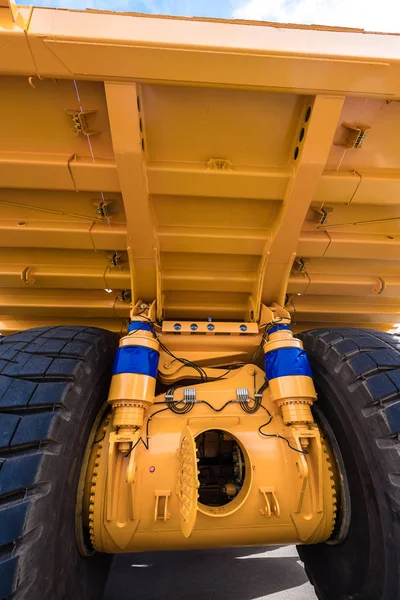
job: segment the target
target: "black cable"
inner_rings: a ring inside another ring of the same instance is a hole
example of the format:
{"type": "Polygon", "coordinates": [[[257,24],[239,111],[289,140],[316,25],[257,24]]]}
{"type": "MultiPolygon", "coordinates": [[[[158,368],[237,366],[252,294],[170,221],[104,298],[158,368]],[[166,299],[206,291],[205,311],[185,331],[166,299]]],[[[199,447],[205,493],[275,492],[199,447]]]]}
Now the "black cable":
{"type": "MultiPolygon", "coordinates": [[[[208,380],[208,376],[203,368],[195,363],[187,359],[180,358],[173,354],[164,344],[159,338],[155,330],[154,331],[154,326],[156,323],[149,318],[143,315],[141,318],[148,322],[143,324],[150,324],[152,327],[151,331],[154,337],[158,342],[161,349],[175,360],[179,361],[186,366],[195,369],[198,373],[202,382],[208,380]]],[[[135,333],[144,329],[144,327],[140,327],[129,334],[134,335],[135,333]]],[[[137,316],[141,316],[141,313],[138,313],[137,316]]]]}
{"type": "MultiPolygon", "coordinates": [[[[185,384],[172,387],[167,391],[165,395],[167,404],[172,411],[177,414],[186,414],[193,408],[195,401],[189,401],[182,399],[175,401],[173,398],[174,392],[179,389],[187,386],[185,384]],[[183,402],[185,402],[185,406],[179,408],[178,405],[183,402]],[[167,399],[169,395],[172,399],[167,399]]],[[[222,379],[230,373],[232,369],[237,368],[244,365],[244,363],[241,363],[228,366],[227,370],[219,376],[214,378],[207,377],[207,379],[196,383],[196,385],[200,385],[204,383],[208,383],[217,381],[222,379]]]]}
{"type": "MultiPolygon", "coordinates": [[[[177,361],[190,368],[193,368],[199,374],[200,378],[200,383],[203,383],[215,381],[222,379],[229,374],[232,369],[237,368],[244,365],[244,363],[240,363],[233,365],[229,366],[226,372],[215,378],[209,377],[206,372],[204,368],[199,365],[188,359],[178,357],[169,349],[165,345],[160,339],[154,329],[154,326],[156,323],[146,316],[140,317],[152,326],[152,333],[154,337],[158,342],[162,350],[172,358],[177,361]]],[[[140,327],[131,333],[130,335],[134,335],[138,331],[144,330],[144,327],[140,327]]],[[[141,313],[137,313],[137,317],[141,315],[141,313]]]]}
{"type": "Polygon", "coordinates": [[[228,404],[233,403],[235,402],[232,400],[227,401],[222,407],[218,408],[218,409],[212,406],[209,402],[204,400],[201,400],[197,402],[205,404],[215,412],[221,412],[228,404]]]}
{"type": "Polygon", "coordinates": [[[190,360],[178,357],[171,352],[158,337],[155,333],[156,338],[159,343],[161,349],[174,359],[180,362],[186,366],[190,367],[196,370],[199,374],[202,382],[208,381],[208,377],[207,374],[203,368],[190,360]]]}
{"type": "MultiPolygon", "coordinates": [[[[258,356],[263,345],[265,341],[269,331],[272,327],[285,321],[285,324],[287,324],[287,318],[285,317],[279,317],[279,318],[275,320],[272,322],[265,324],[265,328],[263,332],[261,340],[259,345],[253,356],[252,361],[254,363],[256,363],[258,356]]],[[[296,324],[290,320],[290,324],[292,325],[296,324]]]]}
{"type": "Polygon", "coordinates": [[[272,416],[270,414],[270,418],[268,422],[261,425],[258,429],[259,433],[264,437],[276,437],[285,441],[288,445],[290,449],[301,454],[308,454],[310,453],[306,450],[300,450],[291,445],[288,439],[285,437],[275,433],[273,434],[267,434],[263,432],[262,433],[262,428],[269,424],[272,420],[272,416]]]}
{"type": "Polygon", "coordinates": [[[231,365],[227,367],[227,371],[221,375],[215,378],[210,377],[208,378],[209,382],[214,382],[222,379],[228,375],[233,369],[245,366],[245,363],[236,363],[238,364],[231,365]]]}
{"type": "MultiPolygon", "coordinates": [[[[228,404],[236,402],[233,400],[229,400],[221,407],[217,409],[208,402],[204,400],[197,401],[193,400],[188,402],[183,399],[177,401],[171,400],[161,401],[154,404],[168,404],[165,408],[159,410],[152,414],[147,421],[146,426],[146,442],[141,436],[137,441],[125,455],[128,456],[136,447],[141,441],[147,450],[149,447],[149,423],[155,415],[166,410],[170,410],[176,414],[183,415],[191,411],[195,403],[201,403],[205,404],[215,412],[221,412],[228,404]],[[180,408],[177,406],[184,401],[184,406],[180,408]]],[[[287,438],[278,434],[266,434],[262,432],[262,428],[268,425],[272,420],[272,416],[268,409],[262,405],[261,400],[262,392],[269,386],[268,381],[265,381],[257,393],[261,398],[249,398],[255,403],[251,408],[247,402],[239,399],[239,404],[244,412],[248,414],[254,414],[261,407],[269,414],[269,420],[258,428],[259,433],[265,437],[277,437],[284,440],[292,450],[302,454],[309,454],[306,450],[302,451],[292,446],[287,438]]],[[[152,334],[158,342],[161,349],[175,360],[179,361],[186,366],[195,369],[198,373],[201,380],[199,383],[213,382],[222,379],[228,375],[232,369],[242,367],[244,363],[229,366],[226,372],[215,378],[209,378],[205,370],[199,365],[187,359],[178,357],[171,352],[158,337],[152,326],[152,334]]],[[[259,345],[253,357],[253,362],[255,362],[262,347],[269,330],[272,326],[281,322],[284,318],[280,318],[272,323],[268,323],[264,331],[259,345]]],[[[166,394],[173,397],[174,390],[187,386],[183,385],[170,388],[166,394]]],[[[142,315],[142,318],[153,326],[157,324],[147,317],[142,315]]],[[[140,327],[133,332],[133,334],[145,328],[140,327]]],[[[105,435],[101,439],[94,442],[97,443],[104,439],[105,435]]],[[[142,313],[137,314],[139,317],[142,313]]]]}
{"type": "MultiPolygon", "coordinates": [[[[206,383],[211,383],[222,379],[228,375],[233,369],[238,368],[242,366],[246,363],[239,363],[232,365],[228,366],[227,371],[215,378],[207,376],[207,381],[202,381],[198,382],[196,381],[195,385],[197,386],[206,383]]],[[[171,393],[169,392],[174,392],[179,389],[187,387],[186,383],[182,384],[179,384],[172,387],[167,391],[167,394],[171,393]]]]}
{"type": "Polygon", "coordinates": [[[148,448],[149,450],[149,424],[153,417],[161,412],[165,411],[169,409],[169,407],[165,407],[165,408],[159,410],[153,413],[148,419],[146,425],[146,441],[141,437],[137,440],[130,450],[126,453],[125,452],[125,457],[128,457],[131,453],[137,446],[141,441],[147,450],[148,448]]]}
{"type": "Polygon", "coordinates": [[[262,395],[265,390],[269,387],[269,381],[265,379],[265,380],[262,385],[257,392],[257,394],[261,394],[262,395]]]}
{"type": "MultiPolygon", "coordinates": [[[[133,450],[137,447],[139,443],[143,443],[146,449],[149,449],[149,425],[151,420],[158,414],[167,410],[175,411],[170,405],[182,402],[182,400],[178,401],[174,403],[166,401],[158,402],[155,404],[167,404],[167,406],[153,413],[146,422],[146,441],[141,437],[137,440],[130,450],[125,455],[127,458],[133,450]]],[[[285,441],[288,445],[290,449],[302,454],[308,454],[307,450],[302,451],[292,446],[287,438],[278,434],[266,434],[261,430],[270,423],[273,417],[268,409],[260,402],[259,407],[261,407],[269,414],[269,420],[258,428],[259,433],[264,437],[276,437],[285,441]]],[[[228,400],[221,408],[216,408],[207,401],[201,400],[196,402],[206,404],[209,408],[215,412],[221,412],[228,404],[236,402],[233,400],[228,400]]],[[[189,410],[193,409],[194,402],[189,402],[189,410]]]]}
{"type": "Polygon", "coordinates": [[[166,401],[169,409],[176,414],[183,415],[181,414],[186,414],[192,410],[195,400],[188,401],[184,399],[174,400],[173,398],[174,388],[171,388],[166,394],[166,401]],[[180,408],[177,406],[183,402],[185,404],[180,408]],[[171,396],[171,399],[167,399],[168,396],[171,396]]]}
{"type": "Polygon", "coordinates": [[[168,407],[166,407],[155,412],[151,415],[147,421],[146,426],[146,442],[143,441],[143,445],[144,444],[146,449],[150,448],[149,447],[149,443],[148,445],[149,439],[149,425],[151,420],[158,414],[167,410],[168,410],[168,407]]]}
{"type": "MultiPolygon", "coordinates": [[[[144,316],[141,318],[148,322],[143,322],[142,326],[131,332],[130,335],[134,335],[138,332],[144,330],[149,323],[152,327],[151,331],[153,335],[158,342],[160,346],[165,352],[176,360],[178,360],[187,366],[191,366],[198,372],[200,376],[202,381],[208,376],[203,369],[199,366],[192,362],[185,359],[180,359],[173,354],[158,338],[153,326],[156,324],[147,317],[144,316]]],[[[181,414],[189,411],[185,408],[183,411],[179,410],[175,411],[181,414]]],[[[138,313],[139,316],[142,313],[138,313]]]]}
{"type": "MultiPolygon", "coordinates": [[[[127,334],[130,336],[132,336],[136,334],[137,332],[145,330],[145,331],[149,331],[145,326],[147,327],[149,323],[143,322],[142,321],[141,326],[134,330],[132,330],[127,334]]],[[[154,336],[154,331],[152,328],[151,332],[154,336]]],[[[137,322],[139,322],[138,320],[137,322]]]]}
{"type": "MultiPolygon", "coordinates": [[[[206,404],[209,408],[215,412],[221,412],[225,407],[231,403],[236,403],[236,400],[229,400],[219,408],[216,408],[206,400],[199,400],[192,402],[187,402],[189,409],[187,412],[193,408],[194,404],[206,404]]],[[[165,401],[168,406],[172,412],[178,412],[178,414],[186,414],[186,411],[181,412],[176,410],[176,405],[184,401],[184,399],[181,399],[177,401],[165,401]]],[[[269,414],[270,420],[262,426],[269,424],[272,418],[271,414],[267,408],[262,404],[261,400],[256,404],[257,410],[261,407],[269,414]]],[[[243,406],[239,400],[239,404],[243,409],[245,406],[247,414],[253,414],[257,411],[252,406],[250,411],[247,403],[243,402],[243,406]]],[[[163,402],[159,402],[156,404],[162,404],[163,402]]]]}
{"type": "Polygon", "coordinates": [[[125,452],[125,457],[128,457],[131,453],[137,446],[141,441],[145,446],[145,443],[142,437],[140,437],[135,443],[130,450],[126,453],[125,452]]]}
{"type": "MultiPolygon", "coordinates": [[[[186,383],[185,385],[171,387],[165,395],[166,398],[171,395],[171,400],[168,399],[166,400],[170,408],[174,413],[179,414],[186,414],[194,407],[195,400],[189,401],[182,399],[177,401],[173,400],[173,396],[175,391],[180,388],[186,387],[186,383]],[[185,406],[179,408],[178,405],[183,402],[185,402],[185,406]]],[[[240,364],[231,365],[227,368],[226,372],[215,378],[207,377],[207,381],[202,381],[197,383],[198,386],[204,383],[214,382],[222,379],[230,373],[232,369],[237,368],[244,365],[244,363],[238,363],[240,364]]],[[[213,408],[210,404],[209,406],[213,408]]]]}
{"type": "Polygon", "coordinates": [[[247,413],[248,414],[252,414],[256,413],[259,409],[261,405],[261,397],[255,399],[249,396],[249,400],[253,401],[255,403],[251,406],[249,405],[247,401],[239,399],[239,403],[243,411],[247,413]]]}
{"type": "MultiPolygon", "coordinates": [[[[161,349],[174,359],[180,362],[186,366],[193,368],[198,372],[202,380],[207,380],[207,375],[203,368],[188,359],[180,358],[173,354],[164,344],[159,338],[153,327],[152,330],[153,335],[158,342],[161,349]]],[[[153,326],[157,324],[147,317],[143,316],[141,317],[153,326]]]]}
{"type": "Polygon", "coordinates": [[[252,363],[256,364],[260,352],[264,344],[267,334],[267,328],[266,328],[263,333],[258,347],[257,348],[252,358],[252,363]]]}

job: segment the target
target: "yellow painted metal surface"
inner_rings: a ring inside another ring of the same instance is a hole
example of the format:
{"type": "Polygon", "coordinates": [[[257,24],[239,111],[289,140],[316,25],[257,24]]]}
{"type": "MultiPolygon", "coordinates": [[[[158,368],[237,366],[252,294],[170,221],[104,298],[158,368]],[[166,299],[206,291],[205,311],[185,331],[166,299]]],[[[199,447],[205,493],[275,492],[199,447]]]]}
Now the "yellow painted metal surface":
{"type": "MultiPolygon", "coordinates": [[[[285,543],[314,543],[325,540],[331,535],[336,513],[336,493],[333,466],[315,423],[297,422],[285,425],[276,399],[269,390],[263,393],[262,408],[253,415],[247,415],[234,399],[238,388],[261,387],[265,374],[256,366],[249,364],[220,381],[191,386],[200,402],[186,415],[179,416],[165,408],[164,395],[157,396],[153,407],[148,410],[149,427],[148,450],[140,443],[136,448],[134,480],[128,480],[133,456],[125,449],[115,459],[112,492],[107,496],[111,479],[107,457],[110,440],[113,435],[112,416],[108,416],[98,431],[99,442],[92,449],[93,460],[87,476],[91,485],[86,497],[90,500],[89,522],[92,542],[97,550],[112,553],[138,551],[285,543]],[[223,506],[207,506],[198,499],[199,488],[198,471],[201,452],[195,442],[203,432],[217,429],[237,441],[243,450],[245,470],[245,477],[239,493],[223,506]],[[202,400],[220,410],[227,401],[232,402],[219,412],[213,412],[202,400]],[[308,453],[296,452],[279,435],[287,438],[295,448],[308,453]],[[259,428],[272,437],[264,437],[256,432],[259,428]]],[[[176,390],[175,400],[183,400],[183,390],[176,390]]]]}
{"type": "Polygon", "coordinates": [[[156,303],[146,308],[135,307],[128,333],[120,341],[108,397],[109,410],[104,412],[89,440],[81,478],[82,482],[78,513],[83,515],[83,525],[90,537],[92,549],[109,553],[145,550],[194,548],[274,543],[316,543],[330,539],[337,517],[338,468],[329,447],[312,415],[311,406],[318,399],[309,370],[303,368],[304,354],[302,342],[292,335],[289,312],[277,306],[262,309],[263,338],[254,330],[258,326],[233,323],[208,323],[207,332],[200,332],[198,339],[206,339],[206,349],[195,347],[193,356],[186,342],[194,337],[175,323],[173,334],[167,321],[162,329],[152,321],[156,303]],[[258,340],[258,348],[244,364],[236,352],[239,339],[258,340]],[[287,372],[276,365],[288,352],[296,354],[297,363],[287,372]],[[269,367],[269,386],[263,370],[255,364],[263,350],[269,367]],[[210,342],[223,334],[222,348],[211,348],[210,342]],[[175,353],[163,342],[170,337],[177,339],[175,353]],[[231,366],[217,368],[220,360],[231,366]],[[163,385],[166,391],[155,394],[163,385]]]}
{"type": "Polygon", "coordinates": [[[284,302],[301,330],[313,324],[348,323],[390,330],[400,319],[400,155],[398,145],[400,122],[400,37],[352,30],[157,17],[21,7],[3,2],[0,7],[0,332],[7,333],[41,324],[89,323],[124,332],[132,300],[157,301],[157,319],[202,320],[211,315],[215,320],[259,322],[261,303],[284,302]]]}

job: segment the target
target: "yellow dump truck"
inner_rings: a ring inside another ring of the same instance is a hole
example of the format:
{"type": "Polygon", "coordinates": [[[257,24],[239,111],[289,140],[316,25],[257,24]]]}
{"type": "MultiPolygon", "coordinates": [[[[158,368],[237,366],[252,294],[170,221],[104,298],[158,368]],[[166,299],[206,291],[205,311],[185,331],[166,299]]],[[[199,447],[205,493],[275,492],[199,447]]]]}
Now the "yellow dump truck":
{"type": "Polygon", "coordinates": [[[0,577],[1,600],[99,600],[113,553],[271,544],[295,544],[320,600],[395,600],[400,598],[400,336],[400,125],[400,36],[327,28],[22,7],[0,0],[0,577]]]}

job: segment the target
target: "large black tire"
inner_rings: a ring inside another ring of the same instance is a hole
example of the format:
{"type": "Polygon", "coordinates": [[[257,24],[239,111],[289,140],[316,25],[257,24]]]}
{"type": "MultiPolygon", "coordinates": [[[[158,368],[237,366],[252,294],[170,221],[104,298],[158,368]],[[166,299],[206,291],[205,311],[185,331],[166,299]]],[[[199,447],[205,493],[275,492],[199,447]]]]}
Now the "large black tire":
{"type": "Polygon", "coordinates": [[[400,351],[400,337],[374,331],[349,328],[332,328],[308,331],[300,335],[310,358],[319,399],[316,404],[331,427],[341,452],[347,475],[351,502],[351,519],[349,531],[343,542],[336,545],[321,544],[297,547],[318,597],[322,600],[400,600],[400,351]]]}
{"type": "Polygon", "coordinates": [[[85,558],[78,553],[75,532],[75,516],[77,489],[85,448],[96,416],[106,401],[113,358],[118,340],[115,334],[96,328],[74,327],[43,327],[0,338],[0,598],[11,600],[99,600],[108,575],[109,556],[98,554],[85,558]]]}

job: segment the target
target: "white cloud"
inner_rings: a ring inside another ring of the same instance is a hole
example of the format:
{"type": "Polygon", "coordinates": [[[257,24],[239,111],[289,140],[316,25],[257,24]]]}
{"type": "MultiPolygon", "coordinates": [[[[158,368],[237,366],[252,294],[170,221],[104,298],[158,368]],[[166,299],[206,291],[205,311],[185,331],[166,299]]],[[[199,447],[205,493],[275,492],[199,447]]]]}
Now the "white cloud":
{"type": "Polygon", "coordinates": [[[310,24],[361,28],[370,31],[393,32],[400,32],[400,0],[247,0],[239,5],[234,11],[234,18],[242,19],[274,21],[284,23],[310,24]]]}

